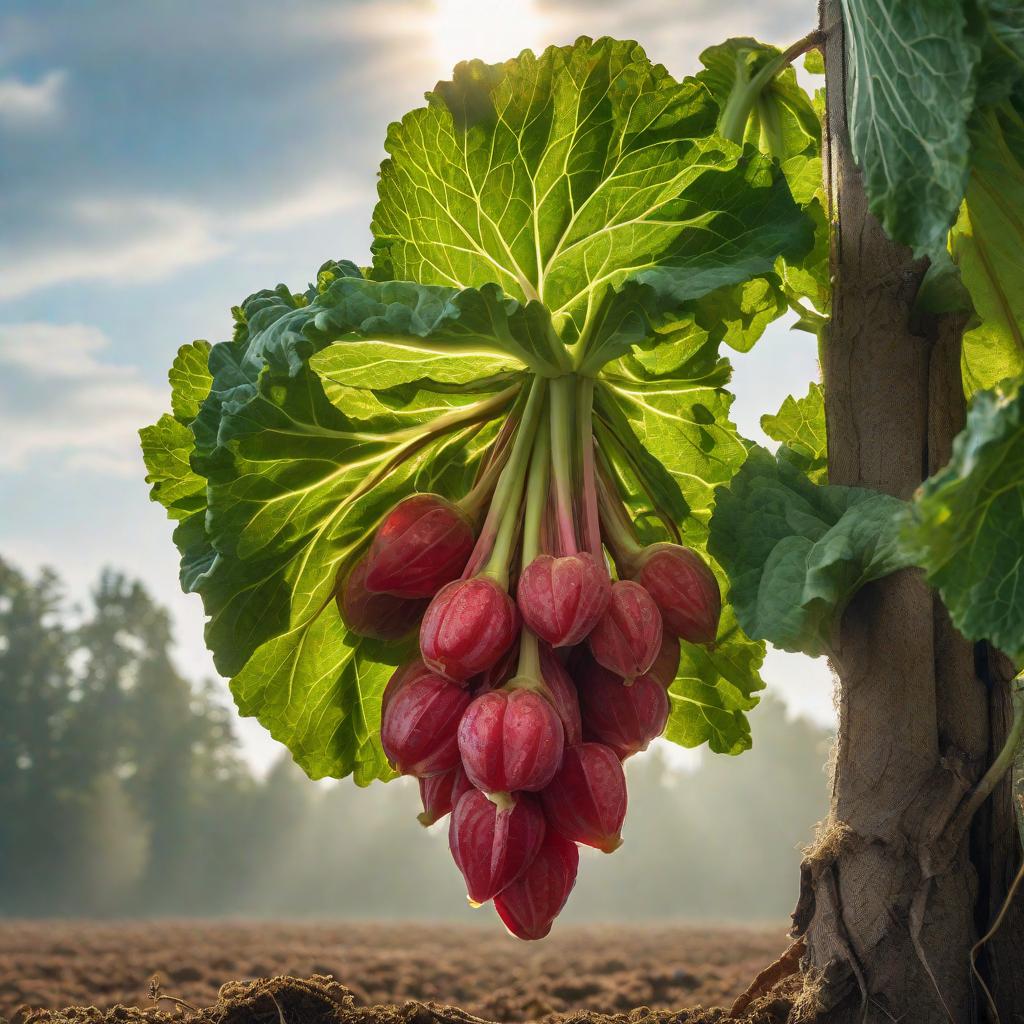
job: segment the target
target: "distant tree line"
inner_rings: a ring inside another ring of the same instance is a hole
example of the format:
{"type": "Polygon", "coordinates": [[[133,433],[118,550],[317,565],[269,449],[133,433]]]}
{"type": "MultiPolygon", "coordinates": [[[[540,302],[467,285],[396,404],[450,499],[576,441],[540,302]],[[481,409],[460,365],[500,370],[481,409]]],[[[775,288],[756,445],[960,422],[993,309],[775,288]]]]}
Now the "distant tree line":
{"type": "MultiPolygon", "coordinates": [[[[460,900],[461,882],[446,856],[445,825],[418,832],[408,826],[419,805],[415,785],[403,780],[370,793],[349,784],[311,784],[285,753],[262,779],[244,761],[220,684],[192,685],[173,664],[170,618],[139,583],[113,571],[102,572],[86,609],[70,608],[58,575],[46,569],[33,579],[0,558],[0,914],[11,916],[218,915],[472,918],[460,900]]],[[[804,721],[789,721],[781,705],[768,699],[754,714],[755,749],[739,758],[706,757],[693,773],[671,769],[659,755],[629,761],[631,807],[626,829],[627,850],[614,859],[595,854],[579,882],[588,891],[573,903],[575,919],[629,919],[685,913],[697,919],[777,919],[792,909],[796,835],[807,837],[827,806],[823,772],[828,736],[804,721]]]]}

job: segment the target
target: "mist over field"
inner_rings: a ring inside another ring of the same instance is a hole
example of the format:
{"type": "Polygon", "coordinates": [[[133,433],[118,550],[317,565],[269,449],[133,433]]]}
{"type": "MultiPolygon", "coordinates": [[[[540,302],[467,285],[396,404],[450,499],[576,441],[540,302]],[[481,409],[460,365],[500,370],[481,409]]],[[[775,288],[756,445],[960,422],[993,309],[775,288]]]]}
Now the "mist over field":
{"type": "MultiPolygon", "coordinates": [[[[447,819],[427,831],[416,824],[419,795],[411,779],[359,790],[349,781],[313,785],[284,752],[261,779],[241,756],[233,711],[222,705],[212,684],[186,680],[176,669],[168,615],[138,582],[110,573],[98,580],[89,607],[68,609],[54,575],[31,577],[0,561],[0,865],[0,916],[258,915],[274,917],[417,918],[482,923],[493,911],[467,909],[463,883],[447,852],[447,819]]],[[[768,696],[753,714],[754,749],[740,757],[704,756],[689,771],[670,765],[662,742],[626,763],[631,800],[623,851],[614,858],[586,849],[575,898],[564,917],[570,922],[669,918],[773,922],[784,919],[795,903],[799,847],[825,812],[827,732],[803,720],[788,718],[782,703],[768,696]]]]}

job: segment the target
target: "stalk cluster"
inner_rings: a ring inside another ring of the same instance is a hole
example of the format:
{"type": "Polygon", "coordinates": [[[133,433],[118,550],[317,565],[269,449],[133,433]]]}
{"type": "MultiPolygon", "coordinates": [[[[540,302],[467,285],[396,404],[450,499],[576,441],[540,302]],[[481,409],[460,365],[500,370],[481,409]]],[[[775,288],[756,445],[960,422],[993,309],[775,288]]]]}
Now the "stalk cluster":
{"type": "Polygon", "coordinates": [[[682,643],[713,645],[722,603],[716,578],[698,554],[676,543],[640,545],[624,504],[593,408],[593,380],[568,374],[554,379],[531,378],[500,429],[471,491],[455,502],[436,494],[416,493],[386,514],[366,552],[340,579],[337,602],[346,626],[360,635],[399,641],[418,628],[419,656],[396,670],[382,697],[381,741],[394,770],[419,779],[425,826],[450,813],[450,848],[474,906],[492,900],[505,926],[520,939],[539,939],[548,933],[575,883],[579,843],[610,853],[619,847],[628,798],[622,763],[663,732],[670,712],[668,692],[678,669],[682,643]]]}

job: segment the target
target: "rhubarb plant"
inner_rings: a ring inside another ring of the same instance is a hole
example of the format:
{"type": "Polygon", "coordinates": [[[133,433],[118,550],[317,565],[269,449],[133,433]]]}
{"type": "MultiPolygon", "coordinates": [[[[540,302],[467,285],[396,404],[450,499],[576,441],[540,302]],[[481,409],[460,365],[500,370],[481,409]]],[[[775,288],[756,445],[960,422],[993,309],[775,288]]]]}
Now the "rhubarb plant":
{"type": "MultiPolygon", "coordinates": [[[[813,34],[785,51],[740,38],[705,51],[698,76],[677,81],[632,42],[588,38],[495,65],[465,62],[387,133],[369,266],[329,260],[301,293],[279,284],[236,306],[231,339],[183,346],[171,368],[171,413],[141,432],[152,495],[174,520],[183,589],[203,598],[207,643],[243,715],[255,716],[313,778],[351,776],[360,786],[406,774],[418,779],[424,826],[449,817],[449,846],[472,903],[492,901],[506,927],[524,940],[544,937],[573,889],[580,843],[610,853],[621,845],[628,798],[623,763],[658,738],[731,755],[747,750],[765,642],[809,654],[835,653],[839,616],[863,584],[915,564],[924,567],[963,632],[1020,658],[1020,386],[1008,382],[978,396],[953,460],[912,501],[828,483],[827,382],[761,420],[775,454],[743,441],[730,421],[729,366],[721,347],[744,351],[785,311],[826,345],[831,285],[819,109],[798,85],[790,62],[817,44],[813,34]]],[[[851,131],[874,208],[892,232],[935,259],[919,305],[969,301],[976,315],[965,342],[964,381],[969,394],[1020,372],[1017,197],[1023,136],[1013,76],[1020,35],[1008,9],[989,3],[987,29],[951,22],[991,58],[981,61],[944,36],[913,38],[914,58],[896,66],[876,46],[870,0],[848,0],[845,11],[853,45],[851,131]],[[941,173],[892,177],[893,104],[937,62],[952,72],[931,85],[958,94],[957,118],[920,119],[908,141],[941,162],[941,173]]]]}
{"type": "Polygon", "coordinates": [[[741,348],[784,307],[786,279],[818,259],[806,163],[816,166],[818,138],[809,101],[785,78],[787,108],[800,107],[800,153],[767,152],[721,131],[723,97],[699,77],[676,81],[632,42],[585,39],[499,64],[465,63],[388,133],[373,221],[372,264],[328,261],[304,292],[279,287],[256,293],[236,307],[231,340],[184,346],[171,371],[172,412],[141,433],[152,492],[174,521],[184,590],[200,594],[208,617],[205,639],[243,714],[255,716],[313,778],[352,776],[360,786],[403,773],[419,778],[425,825],[451,814],[451,850],[475,903],[495,898],[506,926],[526,939],[545,935],[573,886],[579,842],[610,852],[620,844],[627,795],[621,763],[663,733],[676,742],[736,754],[751,745],[746,713],[756,704],[763,644],[746,636],[721,594],[725,576],[706,548],[715,488],[733,479],[748,451],[729,419],[728,365],[720,344],[741,348]]]}

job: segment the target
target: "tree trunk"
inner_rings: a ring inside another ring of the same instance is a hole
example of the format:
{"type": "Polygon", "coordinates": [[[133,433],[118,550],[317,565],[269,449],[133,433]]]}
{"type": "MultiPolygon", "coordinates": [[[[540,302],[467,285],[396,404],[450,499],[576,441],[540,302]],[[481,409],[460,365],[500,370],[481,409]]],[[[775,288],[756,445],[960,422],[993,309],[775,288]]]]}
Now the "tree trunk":
{"type": "MultiPolygon", "coordinates": [[[[1019,853],[1009,836],[1013,820],[1008,788],[1002,788],[962,841],[941,858],[934,851],[954,809],[988,764],[1007,726],[1008,688],[995,682],[988,664],[953,628],[941,604],[916,571],[904,571],[865,587],[845,611],[833,667],[841,683],[840,712],[830,818],[802,867],[801,896],[794,918],[794,933],[806,936],[804,1015],[834,1021],[933,1024],[979,1020],[979,1003],[971,979],[969,951],[1006,892],[1019,853]]],[[[912,304],[926,265],[888,240],[869,209],[846,137],[845,50],[839,0],[826,0],[821,17],[826,37],[827,128],[826,175],[833,226],[833,317],[822,351],[831,483],[868,487],[908,499],[924,478],[945,463],[965,416],[959,365],[963,322],[954,317],[926,320],[912,316],[912,304]]],[[[999,1004],[1003,1024],[1024,1021],[1024,922],[1019,915],[1007,922],[983,965],[999,1004]]]]}

